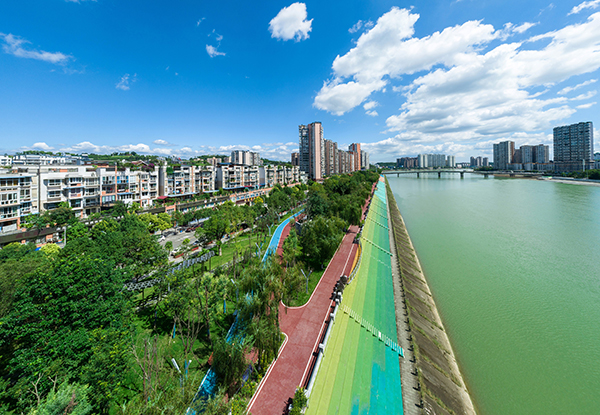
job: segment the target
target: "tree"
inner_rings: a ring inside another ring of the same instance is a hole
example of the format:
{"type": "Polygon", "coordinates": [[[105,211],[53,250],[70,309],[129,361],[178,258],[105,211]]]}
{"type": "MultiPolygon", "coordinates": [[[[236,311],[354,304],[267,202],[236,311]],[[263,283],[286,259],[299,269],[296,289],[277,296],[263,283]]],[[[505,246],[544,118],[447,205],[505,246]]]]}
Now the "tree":
{"type": "Polygon", "coordinates": [[[328,209],[328,205],[327,196],[323,192],[319,191],[312,191],[309,193],[306,210],[308,218],[311,219],[317,216],[321,215],[325,215],[328,209]]]}
{"type": "Polygon", "coordinates": [[[322,216],[318,216],[303,226],[302,233],[300,240],[302,251],[307,261],[313,264],[314,266],[323,265],[325,261],[332,257],[336,250],[343,236],[343,229],[345,224],[340,218],[326,218],[322,216]]]}
{"type": "Polygon", "coordinates": [[[238,388],[242,375],[247,368],[248,364],[246,357],[249,348],[247,343],[243,340],[237,339],[229,343],[221,336],[215,338],[213,350],[213,361],[212,368],[217,376],[219,382],[227,391],[230,397],[238,388]]]}
{"type": "Polygon", "coordinates": [[[289,415],[298,415],[302,414],[302,410],[307,406],[308,400],[306,396],[303,388],[298,387],[295,392],[293,400],[292,409],[289,413],[289,415]]]}
{"type": "Polygon", "coordinates": [[[29,415],[60,415],[64,414],[75,415],[84,415],[91,414],[93,410],[88,398],[88,386],[75,383],[70,383],[65,381],[59,385],[58,390],[54,387],[47,396],[37,407],[29,412],[29,415]]]}
{"type": "MultiPolygon", "coordinates": [[[[42,268],[27,276],[20,288],[16,291],[11,309],[0,321],[0,374],[11,379],[10,391],[15,400],[14,405],[22,410],[34,403],[30,391],[34,385],[36,390],[44,394],[50,391],[51,386],[47,376],[59,376],[72,381],[82,372],[93,370],[86,364],[94,355],[93,347],[99,341],[110,341],[110,336],[93,342],[91,331],[101,328],[107,331],[123,331],[128,322],[127,291],[122,290],[126,273],[115,267],[115,263],[100,257],[76,254],[62,257],[50,267],[42,268]]],[[[99,385],[89,385],[95,389],[99,385]]]]}
{"type": "Polygon", "coordinates": [[[221,248],[222,243],[222,239],[230,230],[230,222],[226,220],[225,216],[222,211],[219,210],[212,215],[210,219],[205,222],[202,228],[204,233],[200,232],[198,235],[210,241],[214,241],[219,249],[219,255],[223,254],[222,253],[221,248]]]}

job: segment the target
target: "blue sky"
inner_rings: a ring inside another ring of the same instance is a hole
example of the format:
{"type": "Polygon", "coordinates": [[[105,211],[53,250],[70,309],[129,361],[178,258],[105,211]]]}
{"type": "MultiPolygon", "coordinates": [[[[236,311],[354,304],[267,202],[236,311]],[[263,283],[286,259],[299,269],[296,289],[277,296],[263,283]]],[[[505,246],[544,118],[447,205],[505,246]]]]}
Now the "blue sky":
{"type": "MultiPolygon", "coordinates": [[[[427,152],[455,154],[460,161],[476,155],[491,156],[493,143],[510,138],[518,145],[552,143],[552,126],[591,120],[597,125],[597,94],[600,63],[600,0],[584,1],[445,0],[415,1],[280,1],[254,2],[225,0],[220,2],[115,0],[24,0],[0,2],[0,154],[27,149],[80,152],[132,151],[189,157],[199,154],[226,153],[238,148],[258,150],[263,157],[286,160],[298,146],[298,124],[321,120],[326,137],[343,146],[360,141],[374,162],[427,152]]],[[[600,150],[597,133],[595,149],[600,150]]]]}

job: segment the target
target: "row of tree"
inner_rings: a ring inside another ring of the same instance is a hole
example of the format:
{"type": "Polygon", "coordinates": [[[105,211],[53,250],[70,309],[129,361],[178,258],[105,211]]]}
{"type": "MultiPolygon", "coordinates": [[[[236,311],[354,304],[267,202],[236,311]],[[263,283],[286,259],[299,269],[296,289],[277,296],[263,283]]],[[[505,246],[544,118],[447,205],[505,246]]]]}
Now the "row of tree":
{"type": "MultiPolygon", "coordinates": [[[[98,413],[182,413],[191,403],[201,378],[211,362],[223,391],[213,400],[195,402],[197,407],[205,407],[206,413],[227,413],[232,404],[227,400],[242,386],[241,375],[248,367],[247,356],[250,350],[255,351],[263,368],[272,359],[280,343],[276,305],[288,285],[278,261],[263,265],[250,247],[240,251],[237,261],[210,272],[203,263],[172,274],[168,273],[167,251],[159,245],[152,232],[168,229],[175,221],[167,215],[135,214],[136,206],[116,210],[89,229],[78,222],[69,206],[62,206],[43,219],[70,226],[67,245],[62,249],[50,244],[39,250],[32,244],[11,244],[0,251],[0,410],[4,413],[75,413],[79,414],[98,413]],[[146,277],[163,279],[143,298],[124,289],[124,283],[146,277]],[[234,319],[235,308],[240,325],[236,341],[226,341],[225,336],[234,319]],[[171,358],[180,364],[177,370],[171,358]]],[[[251,206],[237,206],[231,203],[193,213],[195,218],[207,219],[197,233],[205,242],[222,240],[223,235],[246,228],[259,232],[276,223],[281,213],[300,203],[304,197],[304,189],[276,187],[265,200],[259,199],[251,206]]]]}

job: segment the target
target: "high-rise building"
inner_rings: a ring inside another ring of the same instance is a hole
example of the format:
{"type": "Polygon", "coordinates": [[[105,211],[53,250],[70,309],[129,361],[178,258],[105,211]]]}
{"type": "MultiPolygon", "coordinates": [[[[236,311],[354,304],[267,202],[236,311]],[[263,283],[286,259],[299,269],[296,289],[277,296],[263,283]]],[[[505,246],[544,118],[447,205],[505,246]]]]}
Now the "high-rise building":
{"type": "Polygon", "coordinates": [[[360,143],[353,143],[349,146],[348,151],[352,153],[354,158],[354,170],[352,171],[360,170],[361,168],[361,147],[360,143]]]}
{"type": "Polygon", "coordinates": [[[429,168],[446,167],[446,156],[443,154],[419,154],[417,157],[417,163],[418,167],[423,168],[429,168]]]}
{"type": "Polygon", "coordinates": [[[528,145],[524,145],[520,147],[521,164],[522,163],[533,163],[534,161],[534,146],[528,145]]]}
{"type": "Polygon", "coordinates": [[[534,162],[540,164],[549,163],[550,159],[549,158],[549,146],[541,144],[534,146],[533,147],[533,154],[534,162]]]}
{"type": "Polygon", "coordinates": [[[515,151],[514,145],[514,141],[505,141],[493,145],[494,163],[494,168],[497,170],[506,170],[508,165],[512,163],[515,151]]]}
{"type": "Polygon", "coordinates": [[[337,162],[338,156],[337,147],[337,143],[330,140],[324,139],[324,167],[323,171],[325,176],[329,176],[340,173],[337,170],[337,162]]]}
{"type": "Polygon", "coordinates": [[[583,122],[566,126],[555,127],[553,131],[554,145],[554,162],[568,162],[593,160],[593,127],[592,122],[583,122]]]}
{"type": "Polygon", "coordinates": [[[483,157],[482,162],[482,166],[485,167],[489,167],[489,158],[487,157],[483,157]]]}
{"type": "Polygon", "coordinates": [[[451,155],[448,155],[446,161],[446,167],[448,167],[452,168],[456,167],[455,156],[451,155]]]}
{"type": "Polygon", "coordinates": [[[370,167],[369,157],[369,153],[363,150],[361,150],[361,168],[368,170],[370,167]]]}
{"type": "Polygon", "coordinates": [[[560,172],[568,172],[586,170],[590,168],[594,168],[593,155],[593,127],[592,122],[583,122],[575,124],[553,128],[554,148],[554,163],[555,171],[560,172]]]}
{"type": "Polygon", "coordinates": [[[398,168],[404,168],[408,169],[415,168],[419,165],[417,165],[418,159],[415,157],[402,157],[397,159],[396,166],[398,168]]]}
{"type": "Polygon", "coordinates": [[[321,122],[314,122],[307,125],[299,125],[300,170],[306,172],[309,178],[315,180],[321,180],[323,177],[323,170],[325,158],[324,149],[323,131],[321,122]]]}
{"type": "Polygon", "coordinates": [[[291,155],[291,162],[292,166],[299,166],[299,153],[297,152],[292,152],[291,155]]]}

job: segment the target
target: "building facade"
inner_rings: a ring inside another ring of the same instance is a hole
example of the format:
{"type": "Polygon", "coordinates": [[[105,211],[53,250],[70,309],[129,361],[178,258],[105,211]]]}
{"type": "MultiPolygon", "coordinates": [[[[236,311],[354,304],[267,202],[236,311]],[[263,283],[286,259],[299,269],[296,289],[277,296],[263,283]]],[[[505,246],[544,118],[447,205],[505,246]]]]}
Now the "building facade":
{"type": "Polygon", "coordinates": [[[591,169],[594,165],[593,132],[593,126],[592,122],[582,122],[580,123],[557,127],[553,128],[554,162],[556,172],[567,172],[591,169]]]}
{"type": "Polygon", "coordinates": [[[506,170],[509,164],[513,163],[513,161],[515,150],[513,141],[505,141],[493,145],[493,158],[494,168],[497,170],[506,170]]]}

